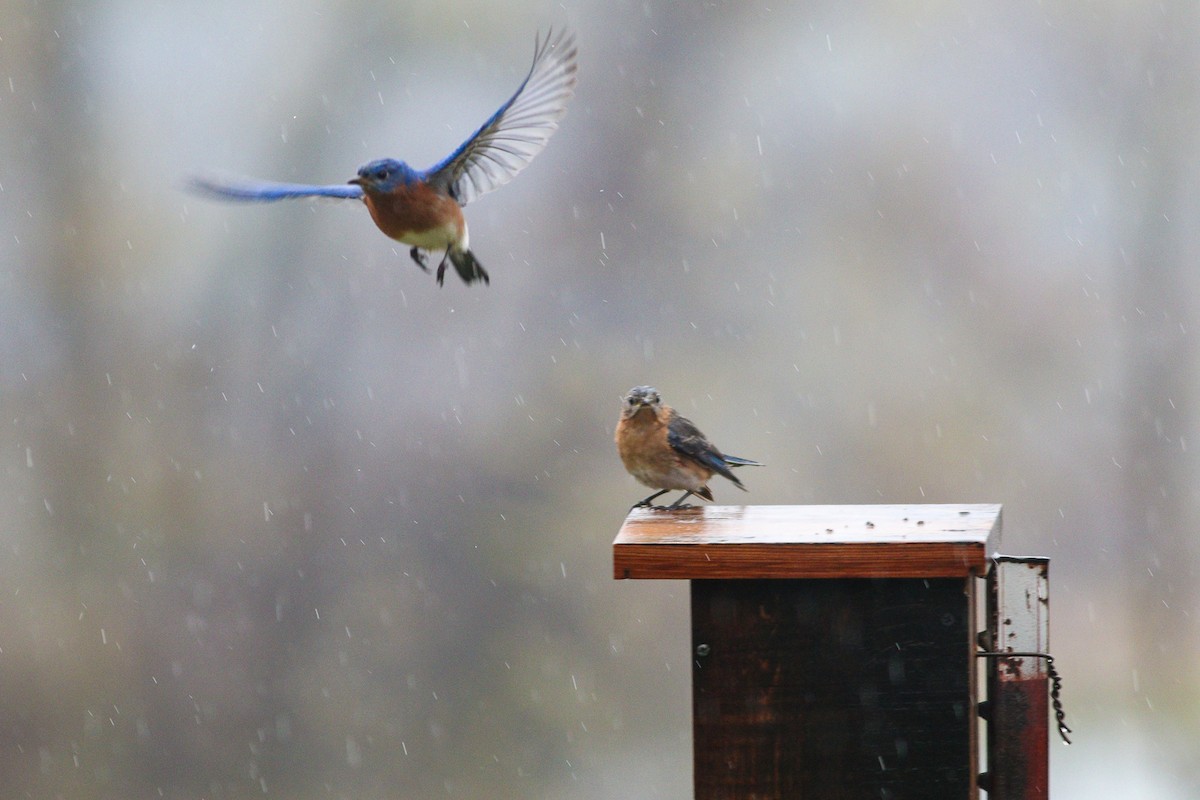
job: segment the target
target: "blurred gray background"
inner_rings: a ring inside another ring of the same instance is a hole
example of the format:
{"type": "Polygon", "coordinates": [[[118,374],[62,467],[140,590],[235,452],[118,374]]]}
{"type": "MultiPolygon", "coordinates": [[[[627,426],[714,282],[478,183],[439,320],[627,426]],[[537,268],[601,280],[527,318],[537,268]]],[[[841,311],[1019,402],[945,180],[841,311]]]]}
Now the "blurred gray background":
{"type": "Polygon", "coordinates": [[[195,3],[0,2],[0,795],[13,798],[650,798],[690,798],[690,706],[686,584],[611,580],[611,543],[628,506],[646,492],[623,472],[610,439],[623,391],[650,382],[727,451],[769,464],[747,475],[748,496],[717,480],[718,503],[1003,502],[1005,552],[1052,557],[1053,643],[1078,744],[1051,750],[1054,797],[1200,797],[1200,611],[1197,474],[1200,12],[1194,3],[697,3],[261,2],[195,3]],[[195,169],[305,182],[344,182],[362,162],[389,155],[425,167],[447,154],[509,95],[527,70],[536,30],[571,25],[581,45],[580,88],[548,149],[510,185],[468,207],[474,251],[493,275],[491,288],[436,287],[355,203],[212,204],[179,191],[195,169]]]}

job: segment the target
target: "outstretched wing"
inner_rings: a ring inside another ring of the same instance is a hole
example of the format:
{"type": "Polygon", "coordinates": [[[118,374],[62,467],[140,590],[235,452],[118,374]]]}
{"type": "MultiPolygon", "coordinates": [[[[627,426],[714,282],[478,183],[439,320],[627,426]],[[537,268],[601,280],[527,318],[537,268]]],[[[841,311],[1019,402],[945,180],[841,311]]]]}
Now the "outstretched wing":
{"type": "Polygon", "coordinates": [[[544,41],[536,38],[534,60],[528,75],[514,94],[476,132],[445,160],[425,171],[426,180],[437,188],[444,190],[460,204],[464,205],[508,182],[543,149],[565,111],[576,84],[577,50],[573,34],[564,31],[555,39],[551,30],[544,41]]]}
{"type": "Polygon", "coordinates": [[[349,184],[313,185],[252,181],[226,180],[208,177],[192,177],[187,184],[187,188],[196,193],[220,199],[250,202],[267,202],[287,199],[309,197],[323,197],[341,199],[360,199],[363,195],[362,187],[349,184]]]}
{"type": "Polygon", "coordinates": [[[733,473],[724,456],[703,434],[691,421],[675,414],[668,424],[668,443],[675,452],[728,479],[740,488],[745,488],[733,473]]]}

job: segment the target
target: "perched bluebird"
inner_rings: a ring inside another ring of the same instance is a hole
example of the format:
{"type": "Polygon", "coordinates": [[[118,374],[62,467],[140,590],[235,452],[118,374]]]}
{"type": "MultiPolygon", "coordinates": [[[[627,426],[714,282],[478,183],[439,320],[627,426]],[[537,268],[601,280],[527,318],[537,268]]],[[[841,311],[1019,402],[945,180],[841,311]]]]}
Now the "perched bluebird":
{"type": "Polygon", "coordinates": [[[363,200],[379,230],[391,238],[411,246],[410,256],[423,270],[428,271],[426,250],[444,250],[436,275],[439,287],[443,282],[447,258],[467,285],[479,280],[489,284],[489,276],[469,248],[467,225],[460,207],[509,181],[543,149],[563,114],[576,85],[577,51],[573,34],[564,32],[555,37],[551,31],[544,41],[537,37],[532,67],[518,89],[478,130],[443,161],[425,170],[416,170],[404,162],[391,159],[374,160],[358,169],[357,176],[344,185],[314,185],[260,182],[233,182],[207,178],[193,178],[189,186],[194,190],[223,199],[246,201],[269,201],[305,197],[321,197],[363,200]]]}
{"type": "Polygon", "coordinates": [[[654,499],[669,491],[682,489],[686,493],[668,508],[679,508],[685,499],[694,494],[712,502],[713,496],[706,482],[714,473],[722,475],[744,491],[744,487],[731,468],[742,466],[763,466],[759,462],[727,455],[720,452],[691,421],[681,416],[672,408],[662,403],[658,391],[651,386],[639,386],[631,389],[624,399],[621,415],[616,427],[615,438],[619,454],[628,472],[644,485],[660,490],[636,504],[634,508],[649,506],[654,499]]]}

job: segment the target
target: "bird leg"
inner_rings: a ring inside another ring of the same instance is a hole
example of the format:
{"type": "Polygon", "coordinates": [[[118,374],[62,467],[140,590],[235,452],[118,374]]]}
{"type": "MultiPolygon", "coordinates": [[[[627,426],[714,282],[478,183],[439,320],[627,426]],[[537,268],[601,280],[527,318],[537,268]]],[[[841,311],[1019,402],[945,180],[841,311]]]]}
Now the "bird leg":
{"type": "Polygon", "coordinates": [[[444,252],[443,256],[438,266],[436,273],[436,279],[439,287],[443,285],[444,278],[450,253],[449,247],[444,252]]]}
{"type": "Polygon", "coordinates": [[[410,256],[415,263],[424,271],[428,273],[429,271],[426,254],[418,247],[413,247],[410,251],[410,256]]]}
{"type": "Polygon", "coordinates": [[[631,511],[638,508],[662,508],[653,506],[651,504],[653,500],[666,493],[671,490],[664,489],[649,496],[631,507],[631,511]]]}
{"type": "Polygon", "coordinates": [[[670,510],[685,509],[693,507],[689,504],[683,504],[683,501],[694,493],[690,491],[687,491],[666,509],[670,510]]]}

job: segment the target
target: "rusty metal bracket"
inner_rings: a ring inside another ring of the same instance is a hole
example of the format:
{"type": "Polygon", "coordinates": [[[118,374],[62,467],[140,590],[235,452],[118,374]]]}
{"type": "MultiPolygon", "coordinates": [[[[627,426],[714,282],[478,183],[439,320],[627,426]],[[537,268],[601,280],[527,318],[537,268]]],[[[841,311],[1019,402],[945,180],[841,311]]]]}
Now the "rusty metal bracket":
{"type": "Polygon", "coordinates": [[[1061,701],[1062,680],[1054,664],[1054,656],[1048,653],[1028,652],[975,652],[976,657],[987,658],[1040,658],[1046,660],[1047,672],[1051,682],[1050,696],[1055,714],[1057,728],[1060,736],[1065,744],[1070,745],[1072,742],[1068,735],[1072,730],[1065,722],[1065,711],[1061,701]]]}

